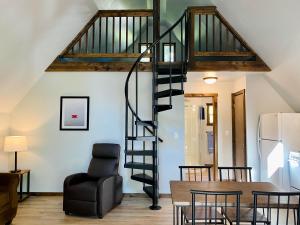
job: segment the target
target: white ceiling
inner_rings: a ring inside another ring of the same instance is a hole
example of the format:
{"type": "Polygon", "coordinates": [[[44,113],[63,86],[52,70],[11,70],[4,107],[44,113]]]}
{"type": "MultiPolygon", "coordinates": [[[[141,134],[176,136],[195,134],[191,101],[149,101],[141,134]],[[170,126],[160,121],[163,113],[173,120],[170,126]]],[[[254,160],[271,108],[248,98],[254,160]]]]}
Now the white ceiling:
{"type": "MultiPolygon", "coordinates": [[[[10,112],[15,106],[26,94],[39,78],[44,74],[44,70],[65,47],[92,16],[98,8],[103,9],[150,8],[152,0],[42,0],[0,0],[0,28],[1,32],[0,53],[0,112],[10,112]]],[[[283,5],[281,0],[212,0],[213,4],[217,5],[219,10],[267,63],[274,70],[266,75],[270,83],[295,110],[300,112],[300,96],[297,89],[300,84],[300,31],[299,27],[300,15],[299,11],[300,5],[300,0],[286,0],[283,5]]],[[[187,6],[211,4],[209,0],[161,0],[162,8],[162,18],[170,24],[176,20],[187,6]]]]}

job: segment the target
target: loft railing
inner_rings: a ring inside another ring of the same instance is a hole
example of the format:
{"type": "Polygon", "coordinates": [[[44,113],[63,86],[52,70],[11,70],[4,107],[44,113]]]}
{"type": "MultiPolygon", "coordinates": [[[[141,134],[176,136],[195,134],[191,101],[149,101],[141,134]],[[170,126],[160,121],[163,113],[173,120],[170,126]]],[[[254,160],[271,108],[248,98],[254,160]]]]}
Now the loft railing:
{"type": "Polygon", "coordinates": [[[196,61],[207,61],[211,60],[216,61],[225,61],[256,60],[256,55],[247,44],[216,9],[216,7],[190,7],[189,11],[191,15],[191,44],[190,49],[191,57],[196,61]]]}
{"type": "MultiPolygon", "coordinates": [[[[147,71],[152,71],[151,67],[153,48],[148,48],[147,52],[144,51],[153,43],[153,10],[138,9],[140,10],[116,10],[98,11],[95,15],[67,47],[54,61],[47,69],[47,71],[124,71],[128,72],[133,64],[143,51],[145,54],[139,65],[140,70],[147,71]]],[[[188,67],[190,71],[270,71],[270,69],[262,59],[257,55],[234,29],[217,10],[216,7],[210,6],[205,7],[192,7],[188,8],[189,19],[188,24],[190,32],[189,39],[189,63],[188,67]]],[[[170,60],[179,61],[182,57],[180,41],[180,28],[177,27],[170,33],[172,42],[171,44],[169,36],[165,36],[156,47],[157,56],[156,61],[163,63],[170,60]]],[[[162,22],[161,27],[161,33],[165,30],[162,22]]]]}
{"type": "MultiPolygon", "coordinates": [[[[70,44],[61,54],[61,58],[114,58],[134,58],[134,60],[139,57],[144,48],[149,46],[149,44],[153,42],[153,10],[106,10],[104,11],[99,11],[90,21],[70,44]]],[[[151,57],[149,53],[147,57],[151,57]]]]}

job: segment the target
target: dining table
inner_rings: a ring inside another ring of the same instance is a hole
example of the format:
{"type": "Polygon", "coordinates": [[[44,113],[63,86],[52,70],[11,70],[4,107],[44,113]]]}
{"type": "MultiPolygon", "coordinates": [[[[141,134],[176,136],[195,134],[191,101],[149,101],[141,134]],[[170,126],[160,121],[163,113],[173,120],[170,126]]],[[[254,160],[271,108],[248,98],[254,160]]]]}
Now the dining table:
{"type": "MultiPolygon", "coordinates": [[[[217,181],[200,182],[182,181],[170,181],[171,196],[173,207],[173,225],[184,224],[183,217],[183,208],[191,205],[192,199],[191,190],[206,191],[220,192],[229,191],[241,191],[242,193],[240,197],[240,207],[253,208],[253,191],[271,192],[275,192],[286,191],[268,182],[241,182],[227,181],[223,182],[217,181]]],[[[196,198],[195,205],[203,205],[204,199],[199,198],[196,198]]],[[[278,201],[274,199],[273,203],[271,198],[270,207],[272,207],[272,203],[276,208],[278,205],[278,201]]],[[[224,199],[220,198],[218,200],[218,206],[224,206],[224,199]]],[[[291,202],[293,208],[297,208],[299,203],[300,202],[296,201],[291,202]]],[[[281,208],[286,208],[286,202],[282,201],[279,206],[281,208]]],[[[215,204],[215,198],[211,199],[208,199],[208,203],[215,204]]],[[[264,208],[265,204],[262,198],[262,201],[257,204],[264,208]]],[[[230,204],[230,199],[228,199],[228,203],[230,204]]],[[[234,203],[234,199],[232,199],[232,204],[234,203]]]]}

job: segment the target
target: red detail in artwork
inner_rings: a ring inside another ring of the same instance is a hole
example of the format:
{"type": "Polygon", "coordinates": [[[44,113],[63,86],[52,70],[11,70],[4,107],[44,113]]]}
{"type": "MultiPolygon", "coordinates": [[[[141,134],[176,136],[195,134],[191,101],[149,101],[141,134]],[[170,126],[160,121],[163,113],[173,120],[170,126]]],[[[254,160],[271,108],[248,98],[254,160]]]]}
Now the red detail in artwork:
{"type": "Polygon", "coordinates": [[[72,119],[78,119],[78,115],[74,114],[73,116],[72,114],[72,119]]]}

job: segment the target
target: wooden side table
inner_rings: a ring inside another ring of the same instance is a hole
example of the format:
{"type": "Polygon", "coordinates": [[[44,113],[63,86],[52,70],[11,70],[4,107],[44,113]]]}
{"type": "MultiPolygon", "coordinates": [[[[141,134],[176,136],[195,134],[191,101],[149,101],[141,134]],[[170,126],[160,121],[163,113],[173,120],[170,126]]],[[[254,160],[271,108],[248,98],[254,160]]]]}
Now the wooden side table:
{"type": "Polygon", "coordinates": [[[30,170],[27,169],[23,170],[22,170],[18,172],[9,171],[12,173],[15,173],[19,175],[20,179],[19,188],[19,202],[23,202],[25,200],[30,197],[30,170]],[[27,175],[27,189],[25,193],[23,190],[23,185],[24,175],[27,175]]]}

